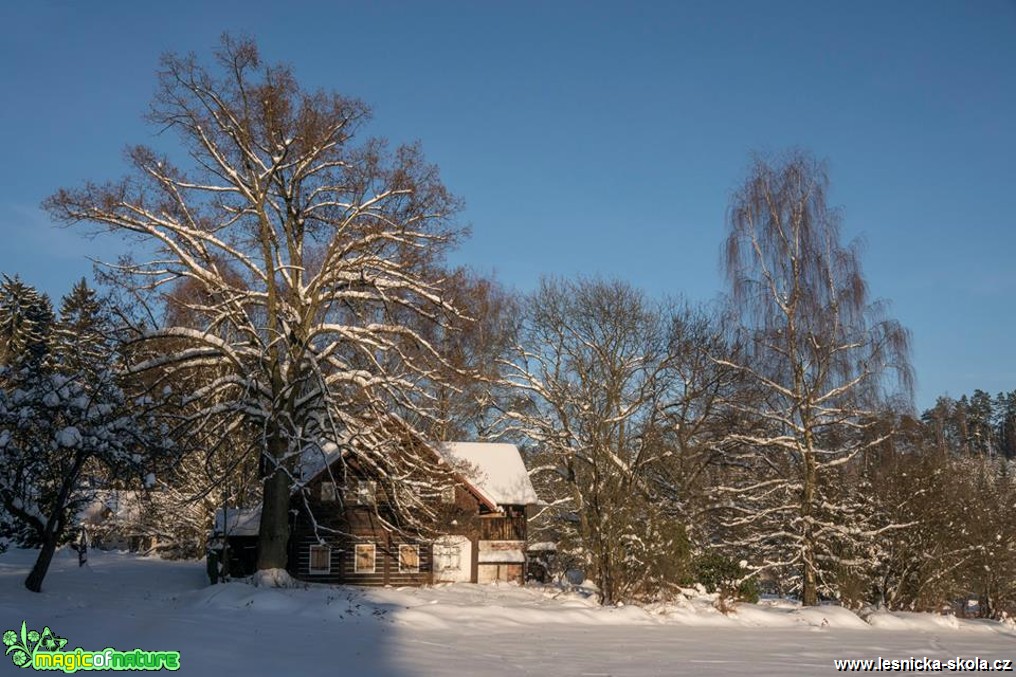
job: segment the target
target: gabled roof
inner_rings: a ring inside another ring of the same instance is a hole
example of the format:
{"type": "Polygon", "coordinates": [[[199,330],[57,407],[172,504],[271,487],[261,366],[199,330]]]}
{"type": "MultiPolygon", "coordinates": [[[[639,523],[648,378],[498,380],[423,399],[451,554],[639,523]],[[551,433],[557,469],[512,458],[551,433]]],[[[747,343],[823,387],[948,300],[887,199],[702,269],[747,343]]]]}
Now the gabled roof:
{"type": "Polygon", "coordinates": [[[339,446],[333,442],[327,442],[323,444],[311,444],[305,447],[300,456],[297,477],[299,481],[294,483],[294,490],[313,479],[341,457],[342,452],[339,446]]]}
{"type": "Polygon", "coordinates": [[[515,445],[502,443],[448,442],[440,445],[440,452],[460,475],[491,503],[498,506],[509,505],[526,505],[539,503],[539,499],[533,487],[519,451],[515,445]]]}
{"type": "MultiPolygon", "coordinates": [[[[445,442],[436,447],[440,460],[448,463],[452,470],[480,500],[493,510],[505,505],[526,505],[540,503],[531,482],[520,453],[515,445],[502,443],[458,442],[445,442]]],[[[299,481],[292,486],[294,493],[313,480],[342,456],[343,452],[334,442],[321,445],[309,445],[301,455],[298,473],[299,481]]]]}
{"type": "Polygon", "coordinates": [[[257,536],[259,532],[261,507],[254,508],[230,508],[226,509],[220,508],[216,510],[214,518],[213,535],[242,536],[257,536]]]}

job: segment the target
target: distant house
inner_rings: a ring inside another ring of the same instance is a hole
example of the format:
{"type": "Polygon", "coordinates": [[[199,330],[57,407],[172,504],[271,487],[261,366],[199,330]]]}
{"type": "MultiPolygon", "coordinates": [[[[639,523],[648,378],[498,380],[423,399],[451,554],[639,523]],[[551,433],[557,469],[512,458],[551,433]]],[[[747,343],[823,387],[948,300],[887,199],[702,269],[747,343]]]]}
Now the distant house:
{"type": "MultiPolygon", "coordinates": [[[[375,479],[350,467],[337,467],[344,461],[337,449],[318,450],[309,468],[305,465],[301,488],[292,496],[288,571],[294,578],[315,582],[366,585],[417,585],[444,582],[526,581],[527,506],[539,502],[519,452],[515,445],[484,443],[444,443],[439,449],[441,460],[453,468],[446,487],[430,502],[434,516],[429,538],[413,537],[386,526],[382,517],[392,513],[375,479]],[[346,478],[340,485],[334,478],[346,478]]],[[[233,510],[234,518],[220,510],[213,538],[236,552],[248,552],[256,540],[259,517],[256,512],[233,510]]],[[[253,563],[243,569],[253,571],[253,563]]]]}
{"type": "Polygon", "coordinates": [[[144,495],[139,490],[98,490],[82,508],[77,515],[78,525],[86,529],[92,546],[105,549],[128,550],[132,552],[144,552],[154,549],[158,544],[157,535],[145,525],[144,495]]]}

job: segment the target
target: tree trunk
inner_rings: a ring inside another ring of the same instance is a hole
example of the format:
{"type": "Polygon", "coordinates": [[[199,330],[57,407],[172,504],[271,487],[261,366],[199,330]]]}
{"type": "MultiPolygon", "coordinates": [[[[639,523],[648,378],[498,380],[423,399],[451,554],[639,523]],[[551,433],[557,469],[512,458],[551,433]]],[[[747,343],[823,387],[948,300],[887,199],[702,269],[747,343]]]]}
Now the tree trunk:
{"type": "Polygon", "coordinates": [[[259,531],[257,568],[261,570],[272,569],[285,569],[287,564],[289,529],[289,504],[291,484],[289,475],[280,464],[287,450],[286,440],[273,434],[269,439],[269,462],[268,475],[264,478],[262,508],[259,531]]]}
{"type": "Polygon", "coordinates": [[[56,539],[55,535],[47,533],[46,538],[42,545],[40,552],[32,569],[25,581],[25,585],[28,590],[35,592],[41,592],[42,583],[47,573],[56,549],[56,539]]]}
{"type": "Polygon", "coordinates": [[[63,516],[72,488],[76,483],[82,467],[88,455],[85,451],[79,448],[76,453],[74,462],[64,479],[42,536],[42,546],[37,560],[25,582],[26,588],[34,592],[41,592],[41,587],[55,552],[56,546],[65,526],[66,522],[63,516]]]}
{"type": "Polygon", "coordinates": [[[803,532],[802,539],[803,580],[802,591],[802,603],[805,607],[818,605],[816,553],[816,540],[814,522],[814,516],[815,500],[818,478],[817,466],[812,445],[810,433],[806,433],[807,446],[803,454],[805,467],[804,488],[802,503],[803,532]]]}
{"type": "Polygon", "coordinates": [[[602,554],[600,558],[600,580],[601,592],[600,603],[604,606],[613,606],[616,602],[616,594],[614,580],[612,573],[611,563],[608,555],[602,554]]]}
{"type": "Polygon", "coordinates": [[[805,556],[806,560],[804,566],[804,577],[802,595],[802,606],[816,606],[818,602],[816,572],[816,568],[812,559],[814,555],[814,549],[809,542],[804,545],[806,552],[805,556]]]}

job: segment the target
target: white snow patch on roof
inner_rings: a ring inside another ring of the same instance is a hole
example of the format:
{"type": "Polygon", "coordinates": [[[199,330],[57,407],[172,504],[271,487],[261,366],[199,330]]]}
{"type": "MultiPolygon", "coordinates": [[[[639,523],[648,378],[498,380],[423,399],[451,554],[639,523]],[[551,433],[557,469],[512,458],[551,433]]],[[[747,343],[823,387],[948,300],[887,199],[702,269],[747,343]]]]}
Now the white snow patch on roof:
{"type": "Polygon", "coordinates": [[[128,490],[114,490],[99,490],[80,510],[77,516],[79,522],[90,525],[97,525],[107,522],[126,522],[136,520],[140,518],[143,506],[143,498],[140,492],[128,490]]]}
{"type": "Polygon", "coordinates": [[[214,534],[219,535],[242,536],[258,536],[259,528],[261,512],[261,508],[218,508],[215,513],[214,534]]]}
{"type": "Polygon", "coordinates": [[[480,550],[478,553],[478,563],[482,564],[487,563],[525,563],[525,557],[521,549],[502,549],[500,550],[480,550]]]}
{"type": "Polygon", "coordinates": [[[557,544],[554,542],[539,542],[527,545],[527,550],[532,551],[557,551],[557,544]]]}
{"type": "Polygon", "coordinates": [[[327,467],[341,456],[341,448],[331,441],[323,444],[311,444],[304,448],[300,456],[299,465],[299,477],[302,482],[309,482],[327,467]]]}
{"type": "Polygon", "coordinates": [[[449,442],[441,445],[441,452],[453,467],[461,473],[488,500],[497,505],[525,505],[538,503],[539,499],[535,492],[519,451],[515,445],[502,443],[449,442]]]}

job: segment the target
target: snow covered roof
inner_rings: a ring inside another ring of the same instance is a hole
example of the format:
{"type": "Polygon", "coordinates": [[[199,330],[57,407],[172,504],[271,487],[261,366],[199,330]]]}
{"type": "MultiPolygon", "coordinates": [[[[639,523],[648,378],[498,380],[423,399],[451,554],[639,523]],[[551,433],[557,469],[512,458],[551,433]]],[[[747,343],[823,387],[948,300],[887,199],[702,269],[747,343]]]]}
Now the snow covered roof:
{"type": "Polygon", "coordinates": [[[487,563],[525,563],[525,557],[521,549],[504,549],[502,550],[480,550],[478,553],[478,563],[482,564],[487,563]]]}
{"type": "Polygon", "coordinates": [[[299,478],[304,483],[310,481],[341,456],[341,448],[331,441],[321,445],[315,444],[309,445],[303,449],[299,462],[299,478]]]}
{"type": "MultiPolygon", "coordinates": [[[[516,445],[501,443],[449,442],[440,444],[439,452],[482,498],[492,506],[511,505],[524,505],[540,503],[516,445]]],[[[308,445],[301,454],[299,466],[300,483],[294,484],[294,491],[298,490],[300,485],[310,481],[341,456],[341,448],[332,442],[319,445],[308,445]]]]}
{"type": "Polygon", "coordinates": [[[519,451],[515,445],[498,443],[449,442],[441,445],[440,449],[442,454],[456,470],[486,499],[496,505],[525,505],[539,503],[538,499],[519,451]]]}
{"type": "Polygon", "coordinates": [[[98,490],[91,500],[82,507],[78,514],[78,520],[84,524],[96,525],[107,521],[122,522],[140,519],[142,508],[142,498],[139,492],[131,490],[114,490],[98,490]]]}
{"type": "Polygon", "coordinates": [[[216,510],[214,524],[214,534],[219,535],[242,536],[258,536],[259,528],[261,512],[261,508],[230,508],[224,509],[220,508],[216,510]]]}
{"type": "Polygon", "coordinates": [[[554,542],[539,542],[527,545],[527,550],[532,552],[543,551],[547,551],[556,552],[557,548],[557,544],[554,542]]]}

